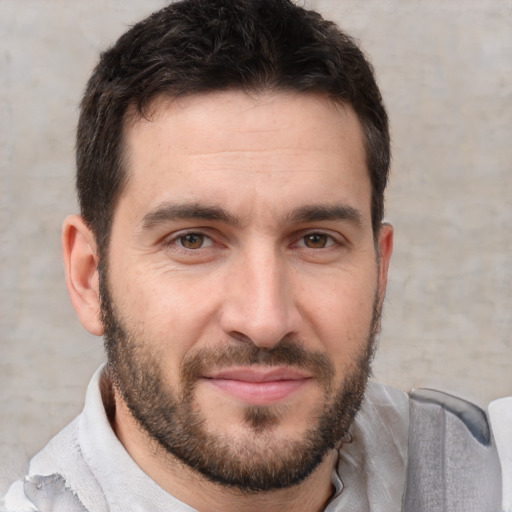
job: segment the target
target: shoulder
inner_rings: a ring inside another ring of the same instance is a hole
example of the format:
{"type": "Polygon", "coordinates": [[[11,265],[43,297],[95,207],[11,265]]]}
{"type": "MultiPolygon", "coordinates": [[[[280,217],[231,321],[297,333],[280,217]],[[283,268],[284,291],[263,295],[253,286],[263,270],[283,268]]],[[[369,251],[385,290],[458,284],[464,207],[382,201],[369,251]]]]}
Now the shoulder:
{"type": "Polygon", "coordinates": [[[468,401],[443,392],[427,389],[421,389],[410,392],[410,420],[408,446],[408,462],[406,488],[404,499],[404,510],[413,510],[419,512],[441,509],[469,512],[496,512],[501,510],[501,467],[496,447],[487,415],[480,407],[468,401]]]}
{"type": "Polygon", "coordinates": [[[62,476],[57,474],[44,476],[27,476],[24,482],[20,481],[15,482],[11,487],[3,503],[0,507],[0,512],[43,512],[51,510],[53,512],[87,512],[74,491],[66,485],[66,482],[62,476]]]}
{"type": "Polygon", "coordinates": [[[80,419],[80,415],[52,439],[48,443],[41,451],[32,458],[28,473],[23,480],[16,481],[10,487],[0,507],[0,512],[37,512],[47,510],[54,512],[87,512],[79,496],[83,489],[87,487],[87,495],[94,493],[96,487],[100,493],[99,486],[84,460],[82,456],[78,440],[77,431],[80,419]]]}
{"type": "Polygon", "coordinates": [[[450,509],[456,512],[495,512],[500,510],[501,484],[501,467],[487,415],[475,404],[448,394],[431,390],[417,390],[407,393],[380,384],[370,383],[364,401],[350,431],[351,440],[343,445],[340,452],[339,469],[347,502],[359,510],[399,510],[421,512],[450,509]]]}
{"type": "MultiPolygon", "coordinates": [[[[51,510],[53,512],[84,512],[88,510],[103,511],[108,509],[102,488],[90,467],[83,450],[84,437],[91,436],[87,431],[87,421],[97,423],[99,414],[96,410],[102,409],[99,387],[99,371],[90,382],[85,407],[81,414],[50,440],[44,448],[31,459],[28,472],[24,479],[13,483],[9,489],[0,508],[0,512],[30,512],[51,510]]],[[[100,441],[92,439],[91,443],[100,441]]],[[[108,423],[106,418],[103,422],[108,423]]]]}

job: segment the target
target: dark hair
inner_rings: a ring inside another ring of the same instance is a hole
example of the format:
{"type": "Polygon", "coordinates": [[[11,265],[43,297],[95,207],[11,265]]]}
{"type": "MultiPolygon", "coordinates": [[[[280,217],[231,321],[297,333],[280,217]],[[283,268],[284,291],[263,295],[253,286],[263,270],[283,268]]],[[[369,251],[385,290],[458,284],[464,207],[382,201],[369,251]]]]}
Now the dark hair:
{"type": "Polygon", "coordinates": [[[173,97],[230,89],[241,89],[249,92],[272,91],[320,92],[338,102],[351,105],[362,124],[367,164],[372,186],[372,226],[376,236],[383,218],[384,196],[390,161],[390,147],[387,117],[371,66],[353,40],[342,32],[334,23],[325,20],[317,13],[297,6],[288,0],[184,0],[165,7],[134,26],[103,54],[88,83],[82,102],[77,134],[77,186],[82,216],[94,233],[101,252],[107,246],[114,208],[127,180],[124,162],[123,133],[129,107],[135,106],[138,115],[143,116],[152,100],[161,95],[173,97]]]}

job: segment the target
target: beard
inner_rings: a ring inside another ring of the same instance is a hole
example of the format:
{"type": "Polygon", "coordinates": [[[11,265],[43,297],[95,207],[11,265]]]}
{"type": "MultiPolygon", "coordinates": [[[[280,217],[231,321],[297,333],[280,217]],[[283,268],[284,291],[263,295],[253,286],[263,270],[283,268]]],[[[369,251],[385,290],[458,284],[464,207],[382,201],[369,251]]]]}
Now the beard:
{"type": "Polygon", "coordinates": [[[350,372],[335,386],[336,370],[330,358],[324,353],[305,350],[299,341],[285,338],[271,349],[258,348],[252,342],[232,340],[231,344],[214,348],[204,348],[188,353],[180,365],[180,391],[171,389],[166,383],[160,356],[151,349],[151,341],[138,336],[126,326],[115,311],[106,282],[100,274],[101,309],[109,371],[114,385],[133,416],[145,432],[169,454],[175,457],[210,481],[248,494],[287,488],[301,483],[319,466],[329,451],[343,441],[361,405],[371,369],[376,335],[379,329],[381,302],[377,294],[374,301],[372,320],[358,355],[352,362],[350,372]],[[246,435],[239,439],[227,434],[212,431],[195,398],[196,384],[206,370],[213,367],[246,366],[256,364],[260,366],[289,366],[307,370],[316,380],[323,392],[324,398],[310,415],[309,427],[300,439],[288,440],[272,436],[284,410],[279,406],[246,406],[243,410],[243,421],[246,435]]]}

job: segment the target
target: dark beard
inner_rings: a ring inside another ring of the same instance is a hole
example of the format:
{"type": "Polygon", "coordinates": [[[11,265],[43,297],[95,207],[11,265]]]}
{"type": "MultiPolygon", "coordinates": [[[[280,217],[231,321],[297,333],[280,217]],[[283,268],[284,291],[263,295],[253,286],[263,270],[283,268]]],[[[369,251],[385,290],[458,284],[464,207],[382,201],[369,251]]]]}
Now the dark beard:
{"type": "Polygon", "coordinates": [[[247,493],[263,492],[298,485],[315,470],[327,454],[347,433],[361,404],[369,375],[380,314],[380,301],[375,298],[373,319],[368,337],[362,344],[362,350],[351,371],[337,390],[332,389],[335,369],[329,357],[323,353],[306,351],[299,343],[284,339],[272,349],[261,349],[250,343],[233,340],[233,344],[213,349],[203,349],[187,354],[180,368],[181,394],[173,393],[165,384],[161,374],[158,354],[152,353],[143,340],[135,339],[127,330],[115,313],[105,281],[100,279],[105,346],[113,382],[134,417],[151,438],[155,440],[168,452],[211,481],[247,493]],[[193,397],[198,377],[211,366],[250,365],[287,365],[306,369],[314,376],[324,392],[324,402],[311,419],[311,428],[305,432],[301,440],[279,442],[279,449],[272,442],[272,430],[279,422],[280,406],[248,406],[244,409],[243,420],[257,442],[238,442],[226,435],[211,433],[193,397]]]}

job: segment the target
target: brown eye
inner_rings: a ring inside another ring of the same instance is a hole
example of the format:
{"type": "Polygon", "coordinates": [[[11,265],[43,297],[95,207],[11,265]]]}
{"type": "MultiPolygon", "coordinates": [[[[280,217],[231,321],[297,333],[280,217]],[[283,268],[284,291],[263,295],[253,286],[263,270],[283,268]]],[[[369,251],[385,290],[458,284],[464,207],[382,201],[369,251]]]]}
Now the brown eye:
{"type": "Polygon", "coordinates": [[[306,247],[315,249],[319,249],[327,247],[329,240],[329,236],[324,234],[318,233],[313,233],[305,236],[304,239],[304,243],[306,247]]]}
{"type": "Polygon", "coordinates": [[[185,248],[190,249],[198,249],[202,247],[205,241],[205,236],[201,234],[195,233],[189,233],[178,238],[179,244],[185,248]]]}

